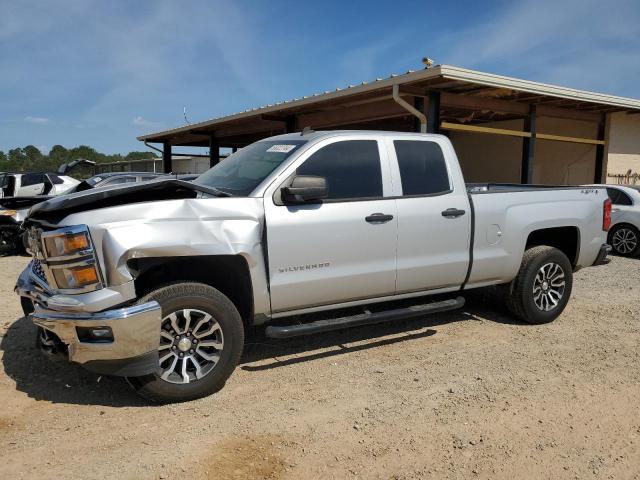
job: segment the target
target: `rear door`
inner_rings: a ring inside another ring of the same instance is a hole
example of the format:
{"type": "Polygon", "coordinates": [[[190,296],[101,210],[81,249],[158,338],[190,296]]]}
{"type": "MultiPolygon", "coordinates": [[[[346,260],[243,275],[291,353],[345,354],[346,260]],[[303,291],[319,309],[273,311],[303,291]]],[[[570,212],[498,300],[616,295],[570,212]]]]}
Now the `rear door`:
{"type": "Polygon", "coordinates": [[[45,184],[45,177],[43,173],[25,173],[20,176],[20,182],[16,192],[16,196],[36,196],[42,194],[44,190],[45,184]]]}
{"type": "Polygon", "coordinates": [[[393,175],[393,182],[396,187],[398,221],[397,294],[441,288],[458,287],[464,282],[469,262],[469,251],[471,216],[465,185],[451,145],[442,137],[403,136],[387,141],[393,175]]]}
{"type": "Polygon", "coordinates": [[[329,138],[312,147],[295,162],[289,175],[309,175],[326,177],[330,198],[313,204],[295,205],[283,205],[276,194],[286,181],[267,191],[265,206],[271,300],[273,313],[291,310],[390,295],[395,292],[397,217],[394,199],[390,198],[392,189],[387,154],[382,142],[372,137],[354,135],[329,138]]]}

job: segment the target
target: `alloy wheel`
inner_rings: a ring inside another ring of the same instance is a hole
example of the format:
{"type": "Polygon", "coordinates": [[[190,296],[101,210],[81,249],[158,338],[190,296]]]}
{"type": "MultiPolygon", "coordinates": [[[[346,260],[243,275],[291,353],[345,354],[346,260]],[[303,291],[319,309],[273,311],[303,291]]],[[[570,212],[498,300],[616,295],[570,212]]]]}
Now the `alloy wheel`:
{"type": "Polygon", "coordinates": [[[159,348],[160,357],[159,362],[162,373],[159,377],[170,383],[183,384],[189,383],[199,380],[212,371],[220,359],[224,345],[224,336],[218,321],[209,314],[203,311],[195,309],[183,309],[171,313],[162,319],[161,336],[159,348]]]}
{"type": "Polygon", "coordinates": [[[638,244],[638,239],[636,233],[632,230],[628,228],[620,228],[615,231],[612,237],[612,245],[615,251],[622,254],[629,254],[633,252],[636,248],[638,244]]]}
{"type": "Polygon", "coordinates": [[[544,265],[538,271],[534,280],[533,289],[533,297],[536,307],[540,310],[545,311],[549,311],[553,309],[558,305],[564,294],[565,290],[565,272],[559,264],[551,262],[544,265]]]}

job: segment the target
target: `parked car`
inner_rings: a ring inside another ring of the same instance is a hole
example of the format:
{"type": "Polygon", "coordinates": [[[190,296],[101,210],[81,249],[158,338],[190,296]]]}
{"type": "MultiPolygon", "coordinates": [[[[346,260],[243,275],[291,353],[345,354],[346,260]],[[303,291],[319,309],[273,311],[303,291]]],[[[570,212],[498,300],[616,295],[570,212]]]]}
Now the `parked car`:
{"type": "Polygon", "coordinates": [[[466,290],[498,284],[513,315],[527,323],[548,323],[560,316],[571,296],[573,271],[602,263],[611,248],[605,243],[612,205],[604,188],[567,187],[545,188],[522,185],[487,185],[467,190],[454,149],[446,136],[387,132],[334,131],[283,135],[262,140],[240,150],[193,181],[167,179],[98,191],[86,191],[52,199],[34,206],[25,222],[33,260],[17,280],[16,291],[39,329],[42,350],[61,354],[95,372],[126,377],[140,395],[158,402],[182,401],[206,396],[222,388],[238,362],[243,349],[245,326],[267,324],[266,336],[279,338],[311,334],[461,308],[466,290]],[[353,314],[331,312],[349,307],[361,309],[353,314]]]}
{"type": "Polygon", "coordinates": [[[7,172],[0,175],[0,198],[13,197],[22,197],[42,195],[57,195],[65,193],[72,189],[79,181],[71,177],[50,172],[7,172]]]}
{"type": "Polygon", "coordinates": [[[153,180],[166,174],[149,172],[107,172],[95,175],[80,183],[73,191],[80,191],[108,186],[118,185],[153,180]]]}
{"type": "MultiPolygon", "coordinates": [[[[34,205],[53,197],[44,195],[38,196],[0,198],[0,255],[22,254],[25,250],[21,227],[23,221],[26,217],[30,208],[34,205]]],[[[75,185],[66,193],[70,193],[92,189],[153,180],[159,178],[168,177],[177,178],[173,175],[148,172],[115,172],[96,175],[75,185]]],[[[179,175],[176,177],[186,181],[192,180],[198,176],[190,175],[179,175]]]]}
{"type": "Polygon", "coordinates": [[[640,186],[628,185],[600,185],[607,189],[608,195],[612,202],[612,225],[608,237],[608,242],[612,247],[614,252],[620,255],[627,256],[635,256],[640,254],[640,186]]]}

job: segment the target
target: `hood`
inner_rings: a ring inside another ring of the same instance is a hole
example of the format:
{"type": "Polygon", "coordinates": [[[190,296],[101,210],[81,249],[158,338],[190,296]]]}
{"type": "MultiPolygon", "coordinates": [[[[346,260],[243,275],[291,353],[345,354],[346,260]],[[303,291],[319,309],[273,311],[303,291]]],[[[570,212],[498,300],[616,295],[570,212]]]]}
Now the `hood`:
{"type": "Polygon", "coordinates": [[[190,182],[173,179],[159,180],[92,189],[51,198],[32,207],[28,220],[43,220],[54,223],[70,214],[88,210],[92,210],[127,204],[177,199],[194,198],[205,196],[216,196],[216,190],[190,182]]]}
{"type": "Polygon", "coordinates": [[[81,158],[71,162],[62,164],[58,168],[57,173],[61,175],[68,175],[71,171],[77,167],[84,165],[88,165],[95,166],[96,162],[89,160],[81,158]]]}

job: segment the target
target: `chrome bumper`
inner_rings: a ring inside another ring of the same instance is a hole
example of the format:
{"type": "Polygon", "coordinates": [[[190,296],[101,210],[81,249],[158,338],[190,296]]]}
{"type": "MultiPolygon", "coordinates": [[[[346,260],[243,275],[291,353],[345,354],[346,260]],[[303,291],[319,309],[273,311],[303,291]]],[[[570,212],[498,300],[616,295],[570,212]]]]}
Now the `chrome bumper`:
{"type": "Polygon", "coordinates": [[[155,301],[133,306],[97,312],[63,311],[51,309],[51,294],[38,285],[30,276],[28,267],[19,278],[16,291],[20,296],[29,298],[34,304],[35,310],[31,316],[35,324],[57,335],[62,342],[68,346],[69,360],[82,364],[93,370],[100,370],[105,373],[122,374],[110,372],[103,366],[116,365],[118,371],[130,371],[122,368],[128,363],[139,363],[141,358],[146,358],[145,374],[153,371],[151,359],[155,356],[156,362],[153,366],[157,368],[157,356],[161,325],[161,309],[159,304],[155,301]],[[81,341],[78,335],[78,328],[111,328],[112,340],[81,341]]]}
{"type": "Polygon", "coordinates": [[[138,357],[151,352],[157,352],[160,336],[161,317],[159,305],[156,301],[130,307],[89,314],[58,312],[42,309],[36,305],[32,318],[35,324],[54,333],[68,346],[69,360],[81,364],[92,361],[113,360],[121,360],[138,357]],[[98,328],[100,327],[110,327],[113,337],[113,341],[81,341],[78,337],[78,328],[98,328]]]}

